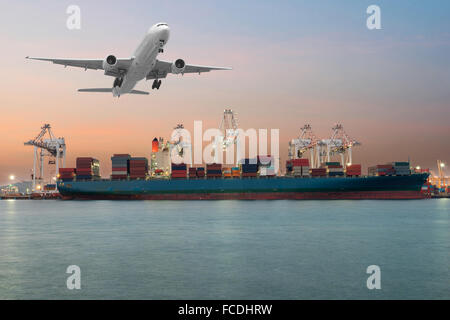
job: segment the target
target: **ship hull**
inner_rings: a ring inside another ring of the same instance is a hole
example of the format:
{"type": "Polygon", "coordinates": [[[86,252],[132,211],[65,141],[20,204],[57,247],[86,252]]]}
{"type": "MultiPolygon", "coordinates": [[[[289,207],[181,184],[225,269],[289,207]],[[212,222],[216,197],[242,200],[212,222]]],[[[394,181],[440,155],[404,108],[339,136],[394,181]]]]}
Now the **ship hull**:
{"type": "Polygon", "coordinates": [[[66,195],[62,197],[65,200],[77,199],[84,200],[346,200],[362,200],[366,199],[380,200],[395,199],[399,200],[404,199],[421,199],[426,197],[419,192],[413,191],[394,191],[388,192],[373,191],[371,192],[297,192],[292,193],[288,192],[266,193],[212,193],[190,194],[145,194],[123,195],[99,195],[77,194],[66,195]]]}
{"type": "Polygon", "coordinates": [[[58,189],[64,199],[120,200],[274,200],[291,199],[295,200],[380,199],[420,199],[425,197],[420,190],[427,178],[427,174],[416,174],[408,176],[362,177],[350,178],[344,177],[334,178],[293,178],[289,177],[238,179],[201,179],[179,180],[175,179],[116,181],[105,180],[97,181],[86,181],[58,182],[58,189]]]}

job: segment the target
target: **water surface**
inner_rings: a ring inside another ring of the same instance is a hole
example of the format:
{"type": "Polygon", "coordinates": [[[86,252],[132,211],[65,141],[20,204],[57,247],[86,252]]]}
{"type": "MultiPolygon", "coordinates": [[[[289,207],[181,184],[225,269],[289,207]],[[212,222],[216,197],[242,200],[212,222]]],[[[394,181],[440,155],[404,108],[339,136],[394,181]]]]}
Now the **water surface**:
{"type": "Polygon", "coordinates": [[[433,200],[383,201],[153,201],[0,201],[0,299],[450,299],[450,234],[449,223],[450,199],[433,200]],[[77,264],[81,269],[81,290],[68,290],[66,286],[66,267],[77,264]],[[370,265],[378,265],[381,269],[381,290],[368,290],[366,268],[370,265]]]}

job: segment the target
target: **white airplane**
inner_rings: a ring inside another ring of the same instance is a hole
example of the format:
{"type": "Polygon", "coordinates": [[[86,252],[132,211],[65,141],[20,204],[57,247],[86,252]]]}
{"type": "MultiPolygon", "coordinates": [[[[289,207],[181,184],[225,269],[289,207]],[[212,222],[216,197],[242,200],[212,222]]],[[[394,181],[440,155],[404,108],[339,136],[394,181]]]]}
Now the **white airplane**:
{"type": "Polygon", "coordinates": [[[123,94],[149,94],[148,92],[136,90],[134,88],[137,82],[145,78],[147,80],[154,79],[151,89],[159,89],[161,85],[161,79],[166,77],[170,73],[175,74],[196,73],[208,72],[212,70],[231,70],[231,68],[202,66],[196,65],[187,65],[183,59],[178,59],[173,62],[168,62],[157,59],[157,55],[162,52],[169,39],[170,29],[166,23],[159,23],[152,26],[149,30],[131,58],[118,59],[113,55],[109,55],[104,59],[58,59],[34,57],[25,57],[29,59],[47,61],[62,65],[96,70],[99,69],[104,70],[104,74],[115,77],[112,88],[99,88],[79,89],[80,92],[112,92],[114,97],[119,97],[123,94]]]}

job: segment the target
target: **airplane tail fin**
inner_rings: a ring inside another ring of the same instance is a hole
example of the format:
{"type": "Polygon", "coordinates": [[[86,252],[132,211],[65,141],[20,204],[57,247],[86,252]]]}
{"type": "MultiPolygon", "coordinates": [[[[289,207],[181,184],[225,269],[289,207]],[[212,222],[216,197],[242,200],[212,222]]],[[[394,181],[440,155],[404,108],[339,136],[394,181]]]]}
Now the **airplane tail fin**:
{"type": "MultiPolygon", "coordinates": [[[[92,92],[109,93],[114,93],[112,88],[87,88],[85,89],[78,89],[79,92],[92,92]]],[[[147,95],[150,93],[148,92],[137,90],[132,90],[127,94],[134,94],[147,95]]]]}

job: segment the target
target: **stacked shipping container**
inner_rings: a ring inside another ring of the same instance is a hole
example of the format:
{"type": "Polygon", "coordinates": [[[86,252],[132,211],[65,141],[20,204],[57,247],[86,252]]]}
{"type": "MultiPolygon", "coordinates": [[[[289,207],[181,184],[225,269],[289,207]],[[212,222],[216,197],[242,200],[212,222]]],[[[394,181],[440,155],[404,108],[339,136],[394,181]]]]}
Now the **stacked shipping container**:
{"type": "Polygon", "coordinates": [[[361,176],[361,164],[350,164],[352,165],[347,165],[346,170],[346,175],[349,176],[361,176]]]}
{"type": "Polygon", "coordinates": [[[286,163],[287,175],[291,175],[299,177],[309,177],[310,175],[309,159],[299,158],[301,159],[292,159],[287,161],[286,163]]]}
{"type": "Polygon", "coordinates": [[[129,175],[130,179],[146,179],[148,174],[148,159],[144,157],[134,157],[129,159],[129,175]]]}
{"type": "Polygon", "coordinates": [[[311,171],[311,176],[314,177],[326,177],[327,175],[327,169],[325,168],[312,168],[311,171]]]}
{"type": "Polygon", "coordinates": [[[207,178],[215,178],[222,177],[222,164],[213,163],[211,164],[207,164],[206,167],[206,174],[207,178]]]}
{"type": "Polygon", "coordinates": [[[287,160],[286,163],[286,175],[292,175],[293,167],[293,165],[292,160],[287,160]]]}
{"type": "Polygon", "coordinates": [[[48,184],[44,185],[44,191],[55,191],[57,187],[56,184],[48,184]]]}
{"type": "Polygon", "coordinates": [[[189,177],[190,179],[195,178],[197,178],[197,168],[195,167],[190,167],[188,170],[189,177]]]}
{"type": "Polygon", "coordinates": [[[172,162],[171,169],[171,177],[174,178],[184,178],[184,180],[187,176],[187,165],[183,163],[179,164],[173,164],[172,162]]]}
{"type": "Polygon", "coordinates": [[[394,175],[395,172],[393,166],[390,164],[386,164],[382,165],[376,165],[368,168],[368,174],[371,176],[379,176],[394,175]]]}
{"type": "Polygon", "coordinates": [[[242,176],[241,175],[240,168],[238,167],[232,167],[231,169],[231,173],[233,178],[238,177],[242,176]]]}
{"type": "Polygon", "coordinates": [[[371,176],[381,176],[402,175],[410,175],[411,173],[410,166],[409,162],[392,162],[394,163],[373,166],[368,168],[368,174],[371,176]]]}
{"type": "Polygon", "coordinates": [[[205,177],[205,168],[203,167],[197,167],[196,174],[197,172],[197,177],[201,178],[205,177]]]}
{"type": "Polygon", "coordinates": [[[409,162],[393,162],[392,164],[396,175],[410,175],[411,173],[410,166],[409,162]]]}
{"type": "Polygon", "coordinates": [[[128,179],[129,169],[129,161],[132,157],[128,154],[114,154],[112,158],[111,156],[112,166],[112,173],[111,178],[114,180],[128,179]]]}
{"type": "Polygon", "coordinates": [[[275,165],[273,156],[268,155],[266,156],[258,156],[258,160],[259,170],[260,176],[275,176],[276,174],[275,169],[275,165]]]}
{"type": "Polygon", "coordinates": [[[74,168],[59,168],[59,173],[58,178],[63,181],[73,181],[76,175],[76,169],[74,168]]]}
{"type": "Polygon", "coordinates": [[[223,168],[222,171],[223,177],[226,178],[232,178],[231,168],[223,168]]]}
{"type": "Polygon", "coordinates": [[[321,167],[327,169],[328,176],[332,177],[339,176],[343,176],[344,174],[344,170],[342,165],[338,162],[324,162],[326,163],[322,163],[321,167]]]}
{"type": "Polygon", "coordinates": [[[252,177],[257,177],[258,171],[258,163],[257,159],[250,159],[246,158],[248,159],[242,159],[241,161],[241,165],[240,165],[242,173],[241,176],[245,178],[252,177]]]}
{"type": "Polygon", "coordinates": [[[98,162],[98,160],[91,157],[80,157],[76,159],[76,167],[77,179],[93,179],[100,178],[99,160],[98,162]]]}

